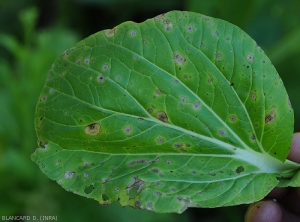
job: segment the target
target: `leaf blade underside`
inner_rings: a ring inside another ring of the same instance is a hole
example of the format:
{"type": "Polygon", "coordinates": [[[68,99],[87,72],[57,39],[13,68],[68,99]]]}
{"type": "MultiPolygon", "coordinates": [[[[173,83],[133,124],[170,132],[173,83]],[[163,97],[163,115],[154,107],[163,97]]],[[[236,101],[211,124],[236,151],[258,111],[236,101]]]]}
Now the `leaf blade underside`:
{"type": "Polygon", "coordinates": [[[252,202],[261,199],[279,182],[276,178],[283,171],[290,168],[283,164],[289,151],[293,129],[293,111],[283,84],[274,67],[264,53],[249,36],[237,27],[224,21],[195,13],[174,11],[140,23],[126,22],[110,30],[105,30],[90,36],[62,54],[54,63],[49,73],[37,107],[35,123],[40,147],[31,157],[48,177],[59,182],[64,188],[84,196],[93,198],[105,205],[118,200],[121,204],[161,212],[182,212],[188,207],[211,207],[233,205],[252,202]],[[92,191],[87,194],[84,189],[92,186],[92,191]],[[137,189],[135,196],[130,196],[131,191],[137,189]]]}

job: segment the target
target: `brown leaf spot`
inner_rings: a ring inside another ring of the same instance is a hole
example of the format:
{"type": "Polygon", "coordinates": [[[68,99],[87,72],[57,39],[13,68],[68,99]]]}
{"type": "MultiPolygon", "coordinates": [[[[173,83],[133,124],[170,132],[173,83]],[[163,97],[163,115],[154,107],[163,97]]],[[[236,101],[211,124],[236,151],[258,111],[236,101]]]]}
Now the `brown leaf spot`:
{"type": "Polygon", "coordinates": [[[168,118],[165,112],[161,111],[159,111],[158,113],[157,111],[156,118],[164,122],[167,122],[168,120],[168,118]]]}
{"type": "Polygon", "coordinates": [[[95,136],[97,135],[101,132],[101,128],[99,123],[95,123],[91,124],[85,127],[85,133],[88,135],[95,136]]]}
{"type": "Polygon", "coordinates": [[[132,127],[130,126],[126,126],[123,130],[125,134],[131,134],[132,132],[132,127]]]}
{"type": "Polygon", "coordinates": [[[229,120],[232,122],[236,122],[236,116],[233,114],[229,116],[229,120]]]}
{"type": "Polygon", "coordinates": [[[164,143],[164,138],[158,137],[157,139],[157,143],[160,144],[164,143]]]}
{"type": "Polygon", "coordinates": [[[201,105],[200,104],[198,101],[197,103],[193,104],[193,109],[195,110],[199,110],[201,105]]]}
{"type": "Polygon", "coordinates": [[[208,80],[208,83],[212,83],[214,80],[211,76],[208,80]]]}
{"type": "Polygon", "coordinates": [[[217,61],[218,60],[222,59],[222,54],[221,53],[217,53],[216,56],[217,61]]]}
{"type": "Polygon", "coordinates": [[[250,62],[252,62],[254,60],[254,56],[251,54],[247,54],[246,59],[250,62]]]}
{"type": "Polygon", "coordinates": [[[42,102],[46,102],[47,98],[47,96],[45,95],[43,95],[40,100],[42,102]]]}
{"type": "Polygon", "coordinates": [[[218,134],[223,137],[224,136],[226,136],[226,131],[224,130],[220,130],[219,129],[218,134]]]}
{"type": "Polygon", "coordinates": [[[270,124],[274,122],[276,118],[276,113],[274,109],[272,109],[265,117],[265,122],[266,124],[270,124]]]}
{"type": "Polygon", "coordinates": [[[194,27],[192,25],[188,25],[190,26],[187,26],[186,31],[189,32],[193,32],[194,31],[194,27]]]}
{"type": "Polygon", "coordinates": [[[162,93],[158,88],[155,92],[155,94],[159,96],[163,94],[162,93]]]}
{"type": "Polygon", "coordinates": [[[100,83],[104,82],[105,80],[105,76],[104,75],[100,75],[97,77],[97,81],[100,83]]]}
{"type": "Polygon", "coordinates": [[[186,60],[183,56],[178,53],[174,53],[173,58],[175,63],[178,64],[183,65],[184,64],[186,60]]]}
{"type": "Polygon", "coordinates": [[[254,101],[258,100],[257,99],[257,93],[256,92],[252,92],[250,95],[250,98],[254,101]]]}
{"type": "Polygon", "coordinates": [[[106,37],[110,37],[114,36],[117,30],[118,29],[115,28],[107,30],[105,32],[106,37]]]}

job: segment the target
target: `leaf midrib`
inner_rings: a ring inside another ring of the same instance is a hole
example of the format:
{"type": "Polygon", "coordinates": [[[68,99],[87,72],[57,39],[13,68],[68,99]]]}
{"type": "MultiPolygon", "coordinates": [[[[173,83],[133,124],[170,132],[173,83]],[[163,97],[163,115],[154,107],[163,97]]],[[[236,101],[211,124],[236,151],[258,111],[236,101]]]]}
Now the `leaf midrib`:
{"type": "MultiPolygon", "coordinates": [[[[239,148],[232,145],[214,138],[207,137],[185,129],[181,127],[163,122],[154,118],[147,118],[133,115],[125,113],[121,113],[113,110],[109,110],[102,107],[99,107],[93,104],[91,104],[78,98],[74,95],[74,96],[69,95],[61,91],[56,89],[55,91],[60,93],[66,96],[71,98],[76,99],[80,102],[84,103],[98,110],[110,113],[109,112],[123,116],[125,116],[136,119],[141,118],[150,122],[153,122],[159,125],[162,125],[168,128],[174,129],[176,130],[187,134],[198,138],[215,144],[224,148],[226,148],[231,151],[232,151],[233,148],[239,148]]],[[[56,121],[54,121],[48,117],[46,118],[50,120],[50,121],[54,122],[56,121]]]]}
{"type": "MultiPolygon", "coordinates": [[[[211,180],[182,180],[178,179],[174,180],[170,179],[164,179],[162,178],[158,181],[174,182],[178,182],[195,183],[199,184],[202,183],[206,183],[219,182],[231,180],[236,180],[243,177],[251,175],[257,175],[261,174],[261,170],[258,170],[254,172],[252,171],[248,173],[240,174],[239,174],[235,176],[234,177],[211,180]]],[[[72,155],[76,152],[85,152],[82,150],[66,150],[62,149],[57,152],[50,155],[45,158],[43,158],[43,161],[46,161],[46,159],[50,158],[55,155],[58,155],[58,153],[63,152],[72,152],[70,157],[66,160],[70,160],[72,155]]],[[[110,181],[116,180],[128,175],[136,173],[150,166],[150,165],[145,164],[145,166],[130,172],[111,179],[110,181]]],[[[100,153],[103,154],[108,155],[109,157],[106,161],[112,157],[113,156],[143,156],[144,154],[143,155],[139,154],[118,154],[100,153]]],[[[57,169],[62,167],[63,169],[65,164],[64,164],[48,172],[50,173],[57,170],[57,169]]],[[[158,157],[165,155],[170,155],[168,154],[159,154],[161,155],[150,154],[150,155],[158,157]]],[[[150,180],[148,179],[143,181],[152,182],[156,182],[157,180],[156,179],[150,180]]],[[[93,167],[86,170],[87,171],[88,171],[101,166],[95,166],[93,167]]],[[[193,155],[191,154],[189,155],[193,157],[196,156],[204,156],[201,154],[197,155],[193,155]]],[[[224,158],[231,158],[227,156],[229,155],[221,155],[226,157],[224,158]]],[[[60,147],[59,145],[53,142],[51,143],[55,144],[60,147]]],[[[148,172],[144,172],[144,173],[138,175],[142,175],[148,172]]],[[[93,152],[96,154],[100,154],[97,152],[93,152]]],[[[85,151],[88,152],[92,152],[94,151],[85,151]]],[[[166,171],[160,171],[163,172],[168,172],[166,171]]],[[[182,154],[178,154],[176,155],[180,155],[182,154]]]]}
{"type": "MultiPolygon", "coordinates": [[[[176,130],[198,138],[222,147],[235,154],[234,158],[237,158],[253,165],[254,161],[263,172],[276,172],[280,169],[286,169],[288,166],[276,159],[266,155],[262,153],[257,152],[251,149],[243,149],[240,147],[236,147],[231,144],[226,143],[217,139],[204,136],[174,125],[168,124],[154,118],[143,118],[143,119],[176,130]]],[[[69,95],[62,92],[56,89],[56,92],[58,92],[74,99],[76,99],[80,102],[84,103],[96,109],[107,112],[125,116],[136,119],[141,118],[138,116],[118,112],[116,111],[108,110],[102,107],[99,107],[82,100],[74,96],[69,95]]]]}

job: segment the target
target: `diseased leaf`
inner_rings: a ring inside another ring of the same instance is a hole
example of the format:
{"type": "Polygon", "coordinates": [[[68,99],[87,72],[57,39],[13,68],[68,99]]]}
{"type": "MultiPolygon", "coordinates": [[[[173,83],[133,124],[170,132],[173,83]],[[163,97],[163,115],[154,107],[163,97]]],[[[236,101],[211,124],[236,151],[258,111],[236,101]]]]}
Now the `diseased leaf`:
{"type": "Polygon", "coordinates": [[[286,160],[291,142],[293,129],[293,111],[283,84],[273,65],[261,49],[247,34],[237,27],[227,22],[191,12],[173,11],[138,24],[131,22],[126,22],[112,29],[99,32],[85,39],[64,53],[53,64],[48,75],[37,106],[35,121],[39,146],[32,158],[46,175],[67,190],[86,197],[93,198],[105,206],[117,200],[124,206],[129,206],[161,212],[182,212],[189,207],[213,207],[234,205],[253,202],[261,199],[280,182],[279,186],[300,185],[299,179],[293,177],[299,169],[299,165],[286,160]]]}
{"type": "Polygon", "coordinates": [[[280,182],[278,183],[277,187],[299,187],[300,185],[300,172],[298,168],[295,172],[290,172],[290,174],[294,176],[290,177],[292,176],[284,176],[288,178],[289,179],[283,178],[279,178],[280,182]]]}

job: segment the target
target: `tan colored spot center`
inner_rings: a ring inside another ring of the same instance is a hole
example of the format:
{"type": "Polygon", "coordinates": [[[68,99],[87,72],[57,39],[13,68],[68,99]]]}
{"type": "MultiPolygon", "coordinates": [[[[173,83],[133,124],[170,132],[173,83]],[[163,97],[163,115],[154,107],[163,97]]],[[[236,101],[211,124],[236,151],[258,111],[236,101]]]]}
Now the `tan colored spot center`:
{"type": "Polygon", "coordinates": [[[85,127],[85,133],[88,135],[94,136],[98,135],[101,131],[101,129],[100,124],[96,123],[92,123],[94,124],[91,124],[85,127]]]}
{"type": "Polygon", "coordinates": [[[110,37],[114,36],[116,32],[116,28],[111,29],[107,30],[105,32],[106,37],[110,37]]]}
{"type": "Polygon", "coordinates": [[[265,122],[266,124],[270,124],[274,122],[276,117],[276,113],[275,110],[271,110],[265,117],[265,122]]]}
{"type": "Polygon", "coordinates": [[[183,65],[184,64],[186,60],[183,56],[178,53],[174,53],[173,58],[175,63],[181,65],[183,65]]]}
{"type": "Polygon", "coordinates": [[[167,122],[168,120],[168,118],[165,112],[161,111],[159,111],[158,113],[157,111],[156,118],[164,122],[167,122]]]}

